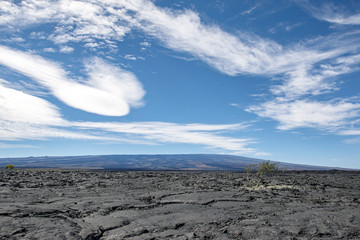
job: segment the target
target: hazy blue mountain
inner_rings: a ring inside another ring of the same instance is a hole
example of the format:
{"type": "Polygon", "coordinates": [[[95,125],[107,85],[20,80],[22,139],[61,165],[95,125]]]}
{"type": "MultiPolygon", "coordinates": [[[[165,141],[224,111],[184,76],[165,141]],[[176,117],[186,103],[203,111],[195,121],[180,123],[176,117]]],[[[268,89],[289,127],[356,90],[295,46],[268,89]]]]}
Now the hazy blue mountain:
{"type": "MultiPolygon", "coordinates": [[[[8,164],[11,164],[18,168],[66,168],[89,169],[108,169],[131,170],[214,170],[237,171],[243,171],[247,165],[260,163],[266,160],[229,155],[207,154],[177,154],[175,155],[115,155],[79,156],[37,157],[15,158],[0,158],[0,167],[4,167],[8,164]]],[[[289,170],[328,170],[333,168],[317,166],[294,164],[277,162],[279,167],[289,170]]]]}

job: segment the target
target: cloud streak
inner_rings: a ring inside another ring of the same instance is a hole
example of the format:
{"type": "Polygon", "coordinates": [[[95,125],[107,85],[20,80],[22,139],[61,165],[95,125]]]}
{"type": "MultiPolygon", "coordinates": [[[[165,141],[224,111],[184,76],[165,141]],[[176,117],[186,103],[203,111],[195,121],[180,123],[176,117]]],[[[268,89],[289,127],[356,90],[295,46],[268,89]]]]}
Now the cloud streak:
{"type": "Polygon", "coordinates": [[[0,24],[7,26],[30,26],[35,24],[56,23],[57,25],[54,32],[48,37],[57,44],[64,44],[68,42],[79,42],[90,38],[103,39],[115,39],[120,40],[130,29],[118,19],[114,17],[111,11],[115,11],[119,14],[122,10],[108,9],[104,6],[103,1],[88,1],[66,0],[51,1],[45,0],[24,0],[16,4],[9,1],[4,1],[0,2],[0,24]]]}
{"type": "Polygon", "coordinates": [[[72,107],[88,112],[108,116],[123,116],[128,114],[130,110],[130,106],[142,106],[141,100],[145,93],[140,82],[137,79],[134,74],[109,64],[99,58],[94,58],[85,65],[89,78],[81,83],[69,78],[63,68],[59,65],[51,61],[45,59],[39,56],[8,48],[0,45],[0,64],[23,74],[31,78],[44,87],[50,90],[53,95],[66,104],[72,107]]]}
{"type": "Polygon", "coordinates": [[[108,132],[129,135],[134,139],[138,138],[144,141],[144,140],[151,143],[175,143],[198,144],[207,146],[207,147],[219,149],[235,152],[248,153],[255,152],[255,149],[247,147],[249,144],[253,143],[253,139],[243,139],[226,137],[218,135],[222,132],[240,130],[246,128],[246,125],[242,124],[215,125],[205,124],[181,124],[161,122],[143,122],[123,123],[117,122],[113,123],[109,122],[80,122],[73,125],[83,128],[92,129],[101,129],[108,132]]]}
{"type": "MultiPolygon", "coordinates": [[[[12,141],[29,139],[42,140],[54,138],[79,139],[97,141],[107,141],[121,143],[123,142],[141,144],[162,144],[166,143],[183,144],[196,144],[224,151],[247,153],[254,153],[256,150],[247,146],[254,141],[246,138],[245,139],[228,137],[220,135],[228,131],[237,131],[247,128],[248,124],[227,124],[223,125],[199,124],[181,124],[161,122],[134,122],[130,123],[114,122],[83,122],[69,121],[63,118],[60,113],[58,108],[45,100],[5,86],[6,80],[1,80],[0,85],[0,140],[5,141],[12,141]]],[[[0,147],[6,147],[6,144],[0,144],[0,147]]]]}
{"type": "Polygon", "coordinates": [[[338,132],[345,127],[349,127],[349,123],[354,123],[355,119],[360,118],[360,104],[343,101],[336,101],[324,102],[304,100],[289,101],[273,100],[274,101],[269,101],[259,106],[254,106],[247,109],[247,111],[255,113],[262,117],[274,119],[280,123],[277,129],[286,130],[308,127],[313,128],[317,128],[331,132],[338,132]]]}
{"type": "Polygon", "coordinates": [[[135,12],[134,19],[136,27],[158,39],[169,48],[181,52],[188,53],[207,63],[216,69],[226,74],[234,76],[240,74],[272,74],[281,73],[293,67],[293,65],[301,62],[318,61],[327,58],[330,53],[326,54],[310,50],[302,49],[296,51],[284,48],[275,42],[267,39],[263,39],[259,36],[242,33],[235,36],[224,31],[216,25],[206,25],[202,23],[200,17],[196,12],[188,10],[182,11],[173,11],[156,7],[152,2],[137,0],[135,1],[122,1],[122,6],[135,12]]]}
{"type": "MultiPolygon", "coordinates": [[[[360,23],[360,13],[356,13],[354,14],[344,11],[342,7],[340,6],[335,6],[333,2],[327,3],[323,3],[321,7],[316,7],[307,1],[306,1],[301,5],[306,9],[316,18],[320,20],[342,25],[359,25],[360,23]]],[[[351,10],[353,9],[348,9],[351,10]]]]}

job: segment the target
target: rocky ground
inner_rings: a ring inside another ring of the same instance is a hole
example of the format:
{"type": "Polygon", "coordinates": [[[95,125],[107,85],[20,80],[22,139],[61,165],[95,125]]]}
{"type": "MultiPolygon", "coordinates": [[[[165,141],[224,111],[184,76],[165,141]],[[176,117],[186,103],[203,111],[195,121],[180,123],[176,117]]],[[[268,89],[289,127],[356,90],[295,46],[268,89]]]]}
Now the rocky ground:
{"type": "Polygon", "coordinates": [[[134,172],[42,170],[25,170],[9,171],[1,170],[0,175],[0,239],[360,239],[360,209],[359,205],[360,187],[360,172],[284,172],[268,177],[267,187],[253,188],[247,187],[247,177],[245,173],[220,172],[134,172]]]}

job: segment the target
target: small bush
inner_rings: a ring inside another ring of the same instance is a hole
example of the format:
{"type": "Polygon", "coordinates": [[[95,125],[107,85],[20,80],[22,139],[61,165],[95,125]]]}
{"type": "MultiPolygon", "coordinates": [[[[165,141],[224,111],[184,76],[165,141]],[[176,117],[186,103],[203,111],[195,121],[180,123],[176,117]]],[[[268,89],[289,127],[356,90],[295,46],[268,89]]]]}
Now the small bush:
{"type": "Polygon", "coordinates": [[[245,172],[246,170],[247,175],[246,175],[248,183],[250,183],[251,179],[250,181],[250,175],[255,171],[256,165],[257,164],[251,164],[245,167],[245,172]]]}
{"type": "Polygon", "coordinates": [[[276,163],[272,163],[269,161],[268,161],[258,164],[257,172],[257,176],[259,180],[258,182],[258,186],[259,185],[264,183],[264,178],[265,176],[270,174],[271,173],[276,172],[278,171],[278,167],[276,163]]]}
{"type": "Polygon", "coordinates": [[[252,172],[256,172],[256,175],[258,179],[257,186],[259,186],[262,184],[264,184],[264,178],[271,173],[279,171],[279,169],[276,163],[271,163],[270,161],[266,161],[258,164],[254,164],[248,165],[245,169],[247,173],[247,178],[250,185],[254,185],[250,183],[250,175],[252,172]]]}
{"type": "Polygon", "coordinates": [[[13,170],[15,167],[13,166],[15,165],[9,164],[5,166],[5,169],[9,170],[13,170]]]}

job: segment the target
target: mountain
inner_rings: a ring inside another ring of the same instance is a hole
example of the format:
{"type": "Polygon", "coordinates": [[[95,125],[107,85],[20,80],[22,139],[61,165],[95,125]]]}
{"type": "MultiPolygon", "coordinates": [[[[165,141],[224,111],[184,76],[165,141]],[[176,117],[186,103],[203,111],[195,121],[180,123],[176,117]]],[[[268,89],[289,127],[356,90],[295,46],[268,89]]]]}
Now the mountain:
{"type": "MultiPolygon", "coordinates": [[[[10,164],[14,165],[17,168],[45,168],[78,169],[106,169],[129,170],[211,170],[234,171],[244,171],[245,167],[251,164],[256,164],[265,161],[261,159],[249,158],[239,156],[212,154],[177,154],[173,155],[102,155],[80,156],[31,157],[21,158],[0,158],[0,168],[10,164]]],[[[329,170],[334,168],[278,162],[272,161],[273,163],[277,163],[280,168],[285,168],[288,170],[329,170]]]]}

